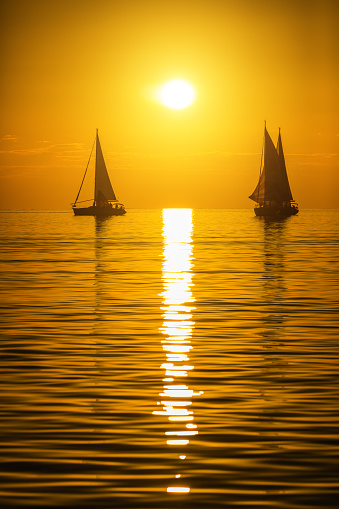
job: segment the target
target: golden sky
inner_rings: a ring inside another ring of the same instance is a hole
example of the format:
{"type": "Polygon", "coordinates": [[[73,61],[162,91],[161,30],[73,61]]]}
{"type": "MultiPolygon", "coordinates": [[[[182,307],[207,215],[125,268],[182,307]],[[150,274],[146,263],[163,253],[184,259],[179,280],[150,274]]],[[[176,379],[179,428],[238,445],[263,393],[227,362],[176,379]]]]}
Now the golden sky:
{"type": "Polygon", "coordinates": [[[339,2],[335,0],[285,0],[279,3],[268,0],[172,0],[168,1],[134,0],[4,0],[1,5],[1,90],[0,155],[1,209],[68,209],[75,198],[86,166],[97,128],[114,189],[127,208],[197,207],[202,208],[254,207],[248,198],[257,184],[265,119],[274,143],[280,127],[292,192],[300,208],[338,207],[339,181],[339,60],[339,2]],[[192,106],[182,110],[172,110],[148,99],[147,90],[176,78],[186,80],[194,86],[197,96],[192,106]]]}

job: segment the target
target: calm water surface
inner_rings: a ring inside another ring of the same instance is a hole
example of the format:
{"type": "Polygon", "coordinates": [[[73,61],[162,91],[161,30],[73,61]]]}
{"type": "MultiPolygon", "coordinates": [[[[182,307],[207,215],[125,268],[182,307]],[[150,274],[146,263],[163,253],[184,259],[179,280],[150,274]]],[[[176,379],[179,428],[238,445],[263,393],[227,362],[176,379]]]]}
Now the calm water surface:
{"type": "Polygon", "coordinates": [[[338,249],[339,211],[301,211],[298,216],[269,222],[255,217],[252,210],[164,210],[129,210],[126,216],[99,220],[89,217],[75,217],[69,212],[23,212],[1,213],[1,400],[0,404],[1,456],[1,507],[50,507],[138,509],[244,508],[318,508],[337,507],[339,494],[338,329],[338,249]]]}

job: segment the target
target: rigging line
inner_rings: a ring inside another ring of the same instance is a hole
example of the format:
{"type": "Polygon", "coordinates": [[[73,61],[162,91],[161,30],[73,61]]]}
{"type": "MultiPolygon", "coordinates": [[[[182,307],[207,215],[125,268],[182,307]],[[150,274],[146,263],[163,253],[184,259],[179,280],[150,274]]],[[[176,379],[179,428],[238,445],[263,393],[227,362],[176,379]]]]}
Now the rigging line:
{"type": "Polygon", "coordinates": [[[92,154],[94,147],[96,139],[95,137],[95,139],[92,148],[89,158],[84,175],[83,179],[82,180],[80,188],[75,201],[74,203],[74,207],[76,204],[81,191],[82,187],[87,171],[92,154]]]}
{"type": "MultiPolygon", "coordinates": [[[[88,199],[86,200],[78,201],[77,203],[93,202],[92,201],[92,199],[88,199]]],[[[74,206],[76,204],[74,203],[70,204],[74,206]]]]}

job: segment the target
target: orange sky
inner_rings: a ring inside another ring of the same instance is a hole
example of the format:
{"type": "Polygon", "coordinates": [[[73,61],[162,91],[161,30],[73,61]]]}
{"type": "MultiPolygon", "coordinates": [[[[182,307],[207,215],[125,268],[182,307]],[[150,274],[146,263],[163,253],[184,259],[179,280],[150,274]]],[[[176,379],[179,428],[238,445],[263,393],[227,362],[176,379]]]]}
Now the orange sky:
{"type": "Polygon", "coordinates": [[[127,208],[198,207],[203,208],[254,207],[248,198],[257,183],[265,119],[274,143],[280,127],[292,192],[300,208],[339,207],[339,101],[338,97],[339,3],[335,0],[286,0],[279,2],[265,0],[173,0],[169,1],[131,0],[43,0],[3,0],[1,16],[1,77],[0,166],[1,209],[68,209],[75,198],[85,169],[97,128],[114,189],[127,208]],[[181,78],[193,84],[197,94],[196,103],[184,110],[171,110],[146,98],[145,89],[175,78],[181,78]]]}

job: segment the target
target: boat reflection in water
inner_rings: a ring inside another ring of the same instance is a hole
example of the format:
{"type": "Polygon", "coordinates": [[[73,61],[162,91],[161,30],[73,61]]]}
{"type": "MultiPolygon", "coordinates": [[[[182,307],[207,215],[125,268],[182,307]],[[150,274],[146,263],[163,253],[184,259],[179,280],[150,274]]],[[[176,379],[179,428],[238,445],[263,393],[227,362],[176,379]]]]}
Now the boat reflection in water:
{"type": "Polygon", "coordinates": [[[190,363],[189,356],[190,352],[193,348],[191,341],[194,324],[192,317],[194,298],[192,292],[192,269],[193,247],[192,239],[193,225],[193,213],[191,209],[164,209],[162,213],[163,221],[163,239],[164,245],[162,274],[163,290],[162,294],[163,300],[163,323],[161,331],[164,336],[162,347],[166,356],[166,361],[161,366],[165,373],[164,380],[164,390],[160,394],[161,400],[157,403],[162,406],[162,410],[154,411],[156,415],[167,416],[169,423],[169,427],[166,436],[168,446],[173,447],[173,453],[177,454],[178,464],[178,470],[174,477],[181,480],[166,488],[169,493],[186,493],[190,492],[190,487],[185,485],[184,464],[187,454],[186,450],[192,436],[198,434],[197,425],[193,423],[192,397],[203,393],[196,393],[188,387],[187,377],[194,368],[190,363]]]}

